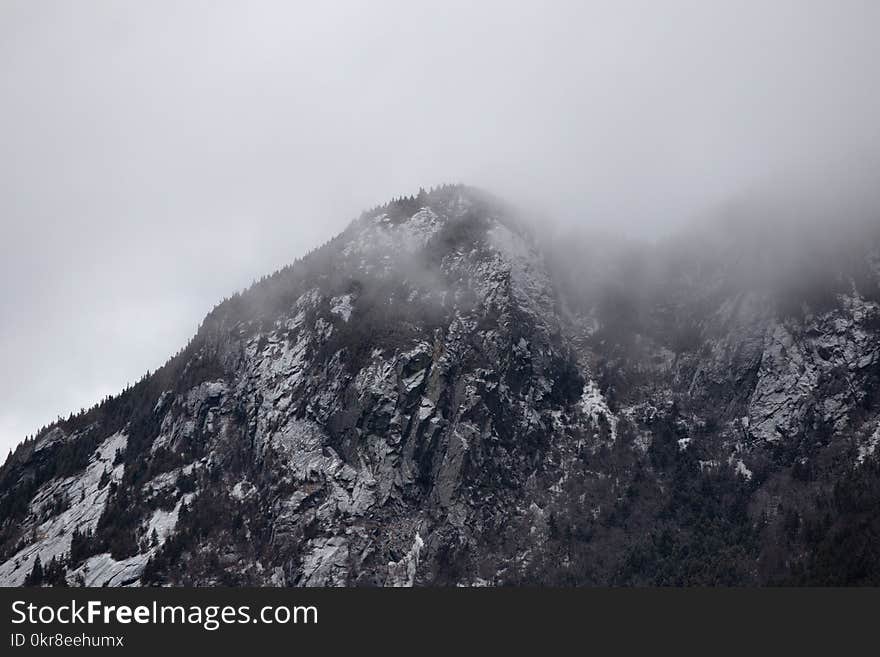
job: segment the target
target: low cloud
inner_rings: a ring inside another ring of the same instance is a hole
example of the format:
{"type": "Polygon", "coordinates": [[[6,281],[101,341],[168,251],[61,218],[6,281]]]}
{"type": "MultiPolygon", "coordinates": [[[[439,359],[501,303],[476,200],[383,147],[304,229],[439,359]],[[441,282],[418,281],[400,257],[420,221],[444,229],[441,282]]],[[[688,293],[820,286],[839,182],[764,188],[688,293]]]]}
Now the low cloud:
{"type": "Polygon", "coordinates": [[[271,2],[107,3],[4,2],[0,12],[0,361],[0,446],[9,447],[42,425],[134,380],[181,347],[216,301],[300,256],[344,228],[362,209],[447,181],[483,187],[567,228],[598,230],[637,239],[657,239],[770,189],[785,189],[789,180],[811,180],[811,190],[834,178],[839,191],[828,196],[828,217],[839,204],[870,208],[871,198],[853,201],[848,182],[869,190],[880,152],[877,3],[816,1],[806,3],[641,2],[475,3],[351,2],[318,8],[271,2]]]}

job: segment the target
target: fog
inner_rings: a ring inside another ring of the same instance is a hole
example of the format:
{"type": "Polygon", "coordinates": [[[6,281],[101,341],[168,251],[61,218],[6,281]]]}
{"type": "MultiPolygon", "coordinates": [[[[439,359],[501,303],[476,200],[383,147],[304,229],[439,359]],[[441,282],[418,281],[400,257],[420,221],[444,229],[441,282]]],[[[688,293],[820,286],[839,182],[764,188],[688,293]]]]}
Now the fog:
{"type": "Polygon", "coordinates": [[[690,228],[734,205],[747,207],[752,190],[785,189],[785,200],[834,178],[845,202],[851,175],[869,189],[880,154],[880,40],[880,4],[868,1],[640,2],[366,2],[352,3],[222,2],[56,2],[5,0],[0,6],[0,363],[0,448],[7,449],[40,426],[116,391],[181,348],[216,301],[297,257],[338,232],[363,209],[444,181],[478,185],[561,225],[651,239],[690,228]]]}

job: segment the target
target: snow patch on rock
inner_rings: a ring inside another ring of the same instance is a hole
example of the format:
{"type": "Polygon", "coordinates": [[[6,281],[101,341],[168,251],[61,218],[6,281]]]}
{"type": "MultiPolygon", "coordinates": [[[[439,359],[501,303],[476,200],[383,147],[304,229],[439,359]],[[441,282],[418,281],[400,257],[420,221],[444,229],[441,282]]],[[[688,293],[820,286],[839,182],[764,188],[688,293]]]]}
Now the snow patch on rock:
{"type": "Polygon", "coordinates": [[[138,554],[121,561],[114,560],[108,552],[90,557],[82,566],[68,574],[67,581],[72,583],[80,579],[87,587],[126,586],[136,585],[150,557],[150,553],[138,554]]]}
{"type": "Polygon", "coordinates": [[[44,565],[54,558],[60,558],[69,551],[73,532],[77,530],[82,533],[94,530],[103,511],[109,494],[109,481],[119,481],[122,477],[124,465],[112,465],[118,450],[124,450],[127,444],[127,436],[123,433],[116,433],[105,440],[93,453],[87,467],[79,474],[62,479],[57,479],[42,487],[31,502],[29,513],[23,524],[24,532],[32,532],[37,539],[0,565],[0,586],[20,586],[33,567],[37,555],[44,565]],[[66,499],[70,506],[62,512],[42,521],[43,511],[54,499],[66,499]],[[105,471],[110,479],[101,487],[101,480],[105,471]]]}
{"type": "Polygon", "coordinates": [[[413,543],[409,551],[398,561],[390,561],[388,564],[388,576],[385,583],[386,586],[395,587],[413,587],[419,563],[421,550],[424,546],[424,542],[419,533],[416,532],[413,543]]]}
{"type": "Polygon", "coordinates": [[[346,322],[350,319],[353,308],[353,297],[352,293],[331,298],[331,313],[341,317],[346,322]]]}
{"type": "Polygon", "coordinates": [[[594,429],[598,429],[602,418],[608,423],[611,440],[615,441],[617,437],[617,432],[618,418],[611,411],[595,380],[589,379],[584,386],[580,402],[580,407],[583,413],[587,415],[591,420],[594,429]]]}
{"type": "Polygon", "coordinates": [[[880,426],[879,424],[873,433],[864,444],[858,447],[857,464],[862,465],[866,459],[874,454],[878,445],[880,442],[880,426]]]}

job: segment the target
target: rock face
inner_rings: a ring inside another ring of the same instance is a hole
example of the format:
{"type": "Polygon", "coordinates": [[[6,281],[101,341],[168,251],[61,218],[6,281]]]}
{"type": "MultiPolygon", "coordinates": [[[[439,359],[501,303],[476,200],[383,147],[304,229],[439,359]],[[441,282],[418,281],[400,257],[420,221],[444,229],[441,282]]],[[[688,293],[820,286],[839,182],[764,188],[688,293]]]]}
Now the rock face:
{"type": "Polygon", "coordinates": [[[599,280],[587,287],[560,273],[566,258],[528,233],[502,204],[470,188],[451,185],[367,212],[342,234],[307,257],[214,308],[191,343],[157,372],[79,416],[60,422],[19,447],[0,472],[0,583],[115,585],[377,585],[877,583],[877,541],[861,530],[877,528],[880,353],[877,253],[864,247],[867,276],[843,276],[829,306],[786,314],[769,288],[727,285],[723,268],[702,279],[683,261],[675,273],[633,283],[649,293],[634,302],[630,290],[599,280]]]}

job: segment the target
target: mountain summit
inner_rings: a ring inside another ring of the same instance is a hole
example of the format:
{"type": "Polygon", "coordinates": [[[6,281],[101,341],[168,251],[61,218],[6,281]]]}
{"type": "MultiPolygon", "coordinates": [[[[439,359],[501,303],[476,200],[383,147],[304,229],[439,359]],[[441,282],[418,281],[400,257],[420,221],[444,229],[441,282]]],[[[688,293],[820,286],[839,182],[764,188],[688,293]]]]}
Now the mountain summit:
{"type": "Polygon", "coordinates": [[[19,446],[0,471],[0,585],[378,585],[879,583],[880,467],[874,452],[880,439],[880,259],[876,230],[800,263],[758,252],[742,235],[612,251],[590,240],[560,243],[534,235],[504,203],[473,188],[446,185],[366,212],[337,237],[300,260],[220,304],[210,313],[189,345],[156,372],[84,413],[58,422],[19,446]]]}

